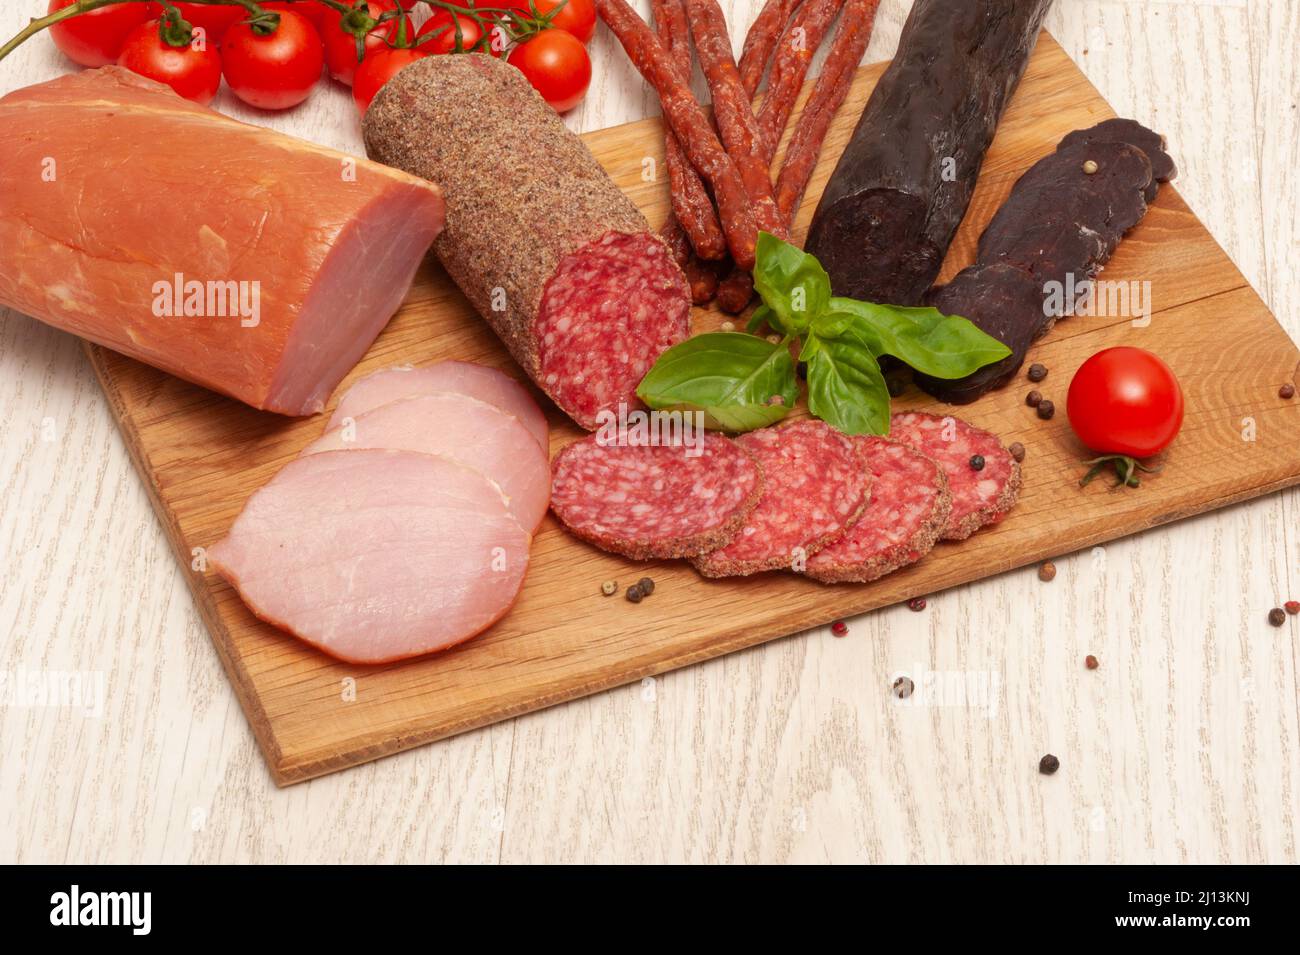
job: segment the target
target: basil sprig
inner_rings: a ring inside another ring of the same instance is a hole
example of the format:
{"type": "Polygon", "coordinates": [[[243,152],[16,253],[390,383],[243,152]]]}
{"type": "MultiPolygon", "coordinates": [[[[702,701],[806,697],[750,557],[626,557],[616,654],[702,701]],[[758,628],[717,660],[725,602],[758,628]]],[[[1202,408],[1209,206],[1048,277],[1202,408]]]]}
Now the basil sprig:
{"type": "Polygon", "coordinates": [[[944,315],[932,308],[897,307],[832,296],[828,276],[815,257],[769,234],[759,234],[753,283],[762,300],[746,329],[755,333],[765,325],[781,335],[778,343],[752,334],[712,333],[696,336],[665,351],[642,381],[636,394],[652,409],[704,411],[707,426],[729,431],[745,431],[774,423],[787,415],[798,397],[798,380],[791,352],[797,343],[799,361],[807,362],[808,408],[814,416],[849,434],[888,434],[891,398],[877,359],[889,354],[932,378],[959,379],[1010,354],[1010,349],[963,318],[944,315]]]}

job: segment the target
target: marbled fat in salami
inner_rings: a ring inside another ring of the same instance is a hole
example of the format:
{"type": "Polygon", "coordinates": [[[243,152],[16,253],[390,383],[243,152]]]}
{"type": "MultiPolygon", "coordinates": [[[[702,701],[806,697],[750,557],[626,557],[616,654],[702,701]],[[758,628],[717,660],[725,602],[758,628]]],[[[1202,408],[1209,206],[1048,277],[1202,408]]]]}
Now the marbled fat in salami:
{"type": "Polygon", "coordinates": [[[846,534],[808,559],[806,575],[825,583],[872,581],[920,559],[934,547],[944,529],[953,502],[944,470],[924,454],[896,441],[873,436],[854,438],[866,449],[871,477],[870,501],[859,520],[846,534]]]}
{"type": "Polygon", "coordinates": [[[637,406],[633,391],[662,352],[690,335],[689,309],[683,307],[688,295],[683,275],[671,261],[661,241],[650,233],[628,234],[612,232],[561,259],[542,296],[534,325],[540,368],[539,385],[581,425],[596,423],[598,412],[615,408],[621,400],[637,406]]]}
{"type": "Polygon", "coordinates": [[[930,457],[944,469],[952,498],[951,511],[941,536],[944,540],[963,540],[983,526],[1000,521],[1013,506],[1018,496],[1021,480],[1019,465],[996,436],[954,417],[915,412],[892,415],[890,437],[930,457]],[[977,456],[984,461],[978,469],[972,462],[977,456]]]}
{"type": "Polygon", "coordinates": [[[553,461],[551,509],[573,534],[603,549],[636,559],[691,557],[730,541],[762,495],[763,473],[755,458],[730,439],[714,433],[700,433],[703,443],[697,456],[686,445],[631,446],[602,442],[600,433],[567,445],[553,461]]]}
{"type": "Polygon", "coordinates": [[[777,428],[765,428],[741,435],[736,442],[753,454],[763,469],[766,487],[762,497],[730,544],[696,558],[693,563],[703,575],[711,577],[746,575],[773,569],[796,569],[809,557],[843,534],[858,519],[869,497],[870,478],[864,449],[844,434],[819,421],[807,420],[777,428]]]}

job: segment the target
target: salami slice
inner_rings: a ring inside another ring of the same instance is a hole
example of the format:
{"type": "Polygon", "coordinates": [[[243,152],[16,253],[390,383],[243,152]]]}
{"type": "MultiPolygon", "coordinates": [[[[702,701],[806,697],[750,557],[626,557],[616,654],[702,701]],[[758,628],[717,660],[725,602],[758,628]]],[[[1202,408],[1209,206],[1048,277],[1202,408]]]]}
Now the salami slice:
{"type": "Polygon", "coordinates": [[[601,442],[601,432],[566,446],[553,461],[551,507],[556,516],[575,535],[603,549],[639,560],[691,557],[729,542],[761,497],[764,476],[755,458],[737,443],[716,433],[702,433],[702,446],[695,449],[682,445],[634,446],[601,442]]]}
{"type": "Polygon", "coordinates": [[[870,436],[855,439],[867,450],[871,480],[871,498],[859,521],[845,535],[807,560],[806,575],[825,583],[872,581],[920,559],[934,547],[945,526],[952,507],[952,498],[943,469],[926,455],[896,441],[870,436]]]}
{"type": "Polygon", "coordinates": [[[764,471],[765,489],[762,497],[730,544],[694,559],[697,570],[707,577],[741,576],[776,569],[796,569],[809,557],[843,534],[858,519],[869,498],[870,478],[864,449],[848,437],[820,421],[807,420],[781,427],[760,429],[740,436],[736,442],[755,456],[764,471]]]}
{"type": "Polygon", "coordinates": [[[892,415],[890,437],[928,456],[944,469],[952,497],[951,510],[941,535],[943,540],[963,540],[983,526],[1000,521],[1015,504],[1021,484],[1019,465],[996,436],[952,416],[943,417],[918,411],[892,415]]]}

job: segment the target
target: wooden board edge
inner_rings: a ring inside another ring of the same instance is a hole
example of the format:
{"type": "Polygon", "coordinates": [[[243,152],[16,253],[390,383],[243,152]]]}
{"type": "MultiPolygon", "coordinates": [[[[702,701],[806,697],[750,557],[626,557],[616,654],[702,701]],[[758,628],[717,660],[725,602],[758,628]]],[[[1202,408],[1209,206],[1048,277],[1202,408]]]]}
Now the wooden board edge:
{"type": "MultiPolygon", "coordinates": [[[[399,733],[395,740],[389,732],[371,741],[357,736],[348,753],[339,754],[336,743],[329,748],[267,761],[276,786],[285,787],[456,736],[466,732],[637,682],[645,677],[658,675],[770,642],[798,636],[808,630],[826,625],[844,613],[838,612],[831,616],[809,612],[781,623],[781,630],[771,632],[761,629],[742,632],[704,647],[694,648],[602,678],[555,692],[542,692],[528,700],[481,713],[472,718],[452,720],[428,728],[399,733]]],[[[979,581],[989,580],[1051,557],[1060,557],[1151,529],[1300,485],[1300,472],[1250,488],[1159,514],[1142,528],[1117,537],[1103,530],[1086,536],[1066,553],[1022,552],[979,581]]],[[[966,581],[948,586],[961,586],[975,581],[966,581]]]]}
{"type": "Polygon", "coordinates": [[[137,430],[131,424],[124,401],[104,359],[107,348],[83,339],[82,346],[109,405],[133,465],[145,488],[153,511],[162,526],[218,656],[235,690],[238,701],[246,715],[265,761],[278,785],[284,785],[276,768],[284,759],[271,722],[263,707],[241,658],[232,652],[231,641],[203,576],[189,571],[191,556],[185,549],[185,543],[179,525],[164,505],[161,490],[153,471],[146,461],[137,430]]]}

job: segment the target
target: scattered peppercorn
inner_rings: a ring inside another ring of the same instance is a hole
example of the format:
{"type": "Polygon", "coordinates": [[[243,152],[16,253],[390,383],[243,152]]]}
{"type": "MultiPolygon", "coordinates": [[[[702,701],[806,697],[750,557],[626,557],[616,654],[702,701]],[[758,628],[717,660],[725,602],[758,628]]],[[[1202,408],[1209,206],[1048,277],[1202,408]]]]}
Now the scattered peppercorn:
{"type": "Polygon", "coordinates": [[[1027,406],[1034,407],[1038,407],[1041,403],[1043,399],[1041,393],[1037,390],[1032,390],[1026,395],[1025,402],[1027,406]]]}
{"type": "Polygon", "coordinates": [[[1083,162],[1083,174],[1086,176],[1092,176],[1097,170],[1097,160],[1093,159],[1085,159],[1083,162]]]}
{"type": "Polygon", "coordinates": [[[1300,601],[1291,600],[1284,603],[1284,608],[1287,613],[1293,615],[1300,614],[1300,601]]]}
{"type": "Polygon", "coordinates": [[[1040,363],[1033,363],[1028,367],[1027,376],[1030,381],[1035,383],[1043,381],[1049,372],[1046,366],[1040,363]]]}
{"type": "Polygon", "coordinates": [[[919,612],[925,609],[927,605],[927,600],[923,597],[915,597],[910,599],[907,603],[908,608],[914,612],[919,612]]]}
{"type": "Polygon", "coordinates": [[[644,577],[637,581],[636,585],[641,591],[644,596],[649,596],[654,592],[655,584],[651,578],[644,577]]]}
{"type": "Polygon", "coordinates": [[[1283,626],[1286,620],[1286,612],[1281,608],[1272,608],[1268,614],[1268,620],[1271,625],[1275,627],[1279,627],[1283,626]]]}
{"type": "Polygon", "coordinates": [[[731,332],[735,330],[735,324],[731,321],[723,321],[720,326],[720,330],[724,332],[731,332]]]}
{"type": "Polygon", "coordinates": [[[1015,442],[1010,445],[1008,450],[1015,461],[1018,463],[1024,460],[1026,451],[1024,445],[1019,442],[1015,442]]]}
{"type": "Polygon", "coordinates": [[[975,471],[981,471],[985,465],[985,460],[982,455],[976,454],[971,457],[969,461],[970,468],[975,471]]]}
{"type": "Polygon", "coordinates": [[[776,334],[771,334],[767,336],[767,341],[772,344],[780,344],[781,340],[781,336],[776,334]]]}
{"type": "Polygon", "coordinates": [[[1040,773],[1047,775],[1051,775],[1056,773],[1060,766],[1060,762],[1058,758],[1051,754],[1047,754],[1040,759],[1039,768],[1040,773]]]}
{"type": "Polygon", "coordinates": [[[1044,399],[1037,405],[1036,412],[1039,418],[1044,420],[1048,420],[1052,418],[1055,410],[1053,402],[1047,399],[1044,399]]]}
{"type": "Polygon", "coordinates": [[[892,686],[893,691],[896,696],[901,699],[905,699],[911,696],[914,691],[914,682],[908,676],[900,676],[894,682],[892,686]]]}
{"type": "Polygon", "coordinates": [[[1296,392],[1295,386],[1291,383],[1285,383],[1280,388],[1278,394],[1283,399],[1289,399],[1293,398],[1296,392]]]}
{"type": "Polygon", "coordinates": [[[835,637],[842,637],[848,634],[848,625],[842,620],[836,620],[831,625],[831,632],[835,637]]]}
{"type": "Polygon", "coordinates": [[[802,361],[797,363],[796,368],[798,378],[802,380],[807,380],[807,363],[802,361]]]}
{"type": "Polygon", "coordinates": [[[1085,666],[1090,670],[1096,670],[1099,666],[1099,659],[1094,655],[1086,655],[1085,662],[1085,666]]]}
{"type": "Polygon", "coordinates": [[[627,588],[625,596],[628,601],[634,603],[639,603],[643,599],[644,594],[638,585],[633,584],[627,588]]]}
{"type": "Polygon", "coordinates": [[[606,596],[612,596],[617,590],[617,582],[613,580],[605,580],[601,586],[601,592],[606,596]]]}
{"type": "Polygon", "coordinates": [[[1048,582],[1054,580],[1057,572],[1055,565],[1049,561],[1041,564],[1038,569],[1038,576],[1041,581],[1048,582]]]}

